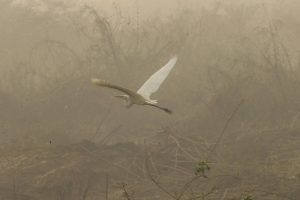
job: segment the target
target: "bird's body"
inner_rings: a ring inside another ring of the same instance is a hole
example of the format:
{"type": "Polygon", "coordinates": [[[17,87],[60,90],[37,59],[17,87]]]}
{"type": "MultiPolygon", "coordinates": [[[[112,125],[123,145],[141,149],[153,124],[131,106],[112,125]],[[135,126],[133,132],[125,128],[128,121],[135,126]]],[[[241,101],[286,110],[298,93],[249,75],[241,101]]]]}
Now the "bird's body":
{"type": "Polygon", "coordinates": [[[134,104],[139,105],[147,105],[155,107],[160,109],[163,110],[168,113],[172,113],[172,111],[166,108],[161,107],[157,105],[157,100],[154,100],[150,98],[151,94],[157,91],[162,83],[166,78],[170,72],[171,70],[175,65],[177,61],[177,57],[175,55],[168,63],[150,77],[137,92],[135,92],[129,89],[116,85],[112,84],[107,81],[95,78],[91,79],[92,83],[96,84],[96,85],[113,89],[120,91],[126,94],[122,95],[118,95],[114,97],[116,97],[121,98],[126,100],[127,104],[128,109],[130,107],[134,104]]]}

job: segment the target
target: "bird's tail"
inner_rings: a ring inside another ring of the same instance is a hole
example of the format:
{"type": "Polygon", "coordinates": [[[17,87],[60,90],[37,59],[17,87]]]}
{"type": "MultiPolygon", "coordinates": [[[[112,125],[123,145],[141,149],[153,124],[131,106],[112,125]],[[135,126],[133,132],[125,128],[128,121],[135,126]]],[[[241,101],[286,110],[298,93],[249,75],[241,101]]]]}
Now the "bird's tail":
{"type": "Polygon", "coordinates": [[[164,111],[169,114],[172,114],[173,112],[173,111],[167,108],[163,107],[153,104],[148,104],[148,105],[155,107],[164,111]]]}

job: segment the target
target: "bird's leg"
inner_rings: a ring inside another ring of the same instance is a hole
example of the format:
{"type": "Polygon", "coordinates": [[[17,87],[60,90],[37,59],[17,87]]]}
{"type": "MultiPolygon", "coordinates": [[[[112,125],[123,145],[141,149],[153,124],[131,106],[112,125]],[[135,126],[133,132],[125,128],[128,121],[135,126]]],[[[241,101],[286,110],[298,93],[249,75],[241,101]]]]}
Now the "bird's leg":
{"type": "Polygon", "coordinates": [[[173,113],[172,110],[171,110],[167,108],[162,107],[154,104],[148,103],[146,105],[152,106],[160,109],[164,111],[169,114],[172,114],[173,113]]]}

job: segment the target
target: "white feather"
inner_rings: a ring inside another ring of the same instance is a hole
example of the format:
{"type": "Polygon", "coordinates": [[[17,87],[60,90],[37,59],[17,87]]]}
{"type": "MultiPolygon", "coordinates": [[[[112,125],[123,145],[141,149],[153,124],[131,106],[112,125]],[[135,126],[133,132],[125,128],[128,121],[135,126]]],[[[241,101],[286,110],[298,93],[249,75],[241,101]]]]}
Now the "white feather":
{"type": "Polygon", "coordinates": [[[174,57],[170,59],[168,63],[159,70],[152,75],[141,87],[137,92],[137,93],[141,95],[145,98],[150,99],[150,96],[159,89],[160,86],[167,77],[172,69],[175,65],[177,61],[177,56],[174,56],[174,57]]]}

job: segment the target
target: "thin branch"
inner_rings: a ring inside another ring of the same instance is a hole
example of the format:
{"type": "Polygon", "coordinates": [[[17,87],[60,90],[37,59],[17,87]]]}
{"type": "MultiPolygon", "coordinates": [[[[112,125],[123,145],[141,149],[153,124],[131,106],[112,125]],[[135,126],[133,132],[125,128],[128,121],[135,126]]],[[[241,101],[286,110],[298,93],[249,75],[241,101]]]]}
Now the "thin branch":
{"type": "Polygon", "coordinates": [[[237,113],[241,106],[244,102],[244,99],[242,99],[235,109],[229,117],[225,123],[225,124],[215,144],[210,152],[208,153],[207,158],[208,160],[209,158],[209,157],[213,152],[214,154],[214,152],[222,139],[230,123],[234,117],[237,113]]]}
{"type": "MultiPolygon", "coordinates": [[[[195,200],[201,198],[203,200],[205,200],[205,198],[214,193],[216,189],[217,188],[212,188],[211,190],[206,193],[201,193],[203,194],[193,197],[192,197],[187,200],[195,200]]],[[[223,199],[224,198],[220,199],[223,200],[223,199]]]]}
{"type": "Polygon", "coordinates": [[[172,198],[176,200],[176,195],[174,195],[162,186],[161,185],[153,176],[151,173],[151,171],[149,165],[149,159],[147,150],[145,147],[145,164],[146,172],[150,180],[162,191],[172,198]]]}
{"type": "Polygon", "coordinates": [[[126,184],[124,182],[122,185],[122,189],[124,193],[125,198],[128,200],[132,200],[132,199],[126,188],[126,184]]]}
{"type": "Polygon", "coordinates": [[[190,188],[193,183],[201,177],[203,176],[194,176],[191,180],[186,183],[181,190],[181,192],[177,197],[176,199],[179,200],[182,198],[186,191],[190,188]]]}
{"type": "Polygon", "coordinates": [[[106,178],[105,185],[106,186],[105,189],[105,199],[108,200],[109,184],[109,179],[108,174],[106,174],[106,178]]]}
{"type": "Polygon", "coordinates": [[[104,123],[108,117],[111,112],[112,108],[112,103],[110,103],[110,105],[107,111],[104,116],[100,121],[95,131],[95,132],[91,138],[93,140],[95,140],[97,135],[98,135],[99,131],[102,127],[104,123]]]}
{"type": "Polygon", "coordinates": [[[86,148],[82,145],[80,145],[80,148],[83,150],[95,159],[95,160],[99,160],[109,164],[109,165],[114,166],[123,170],[127,172],[129,173],[127,174],[131,174],[134,177],[138,178],[139,180],[143,180],[143,178],[137,174],[132,172],[125,167],[123,166],[112,162],[100,157],[96,154],[92,152],[86,148]]]}

